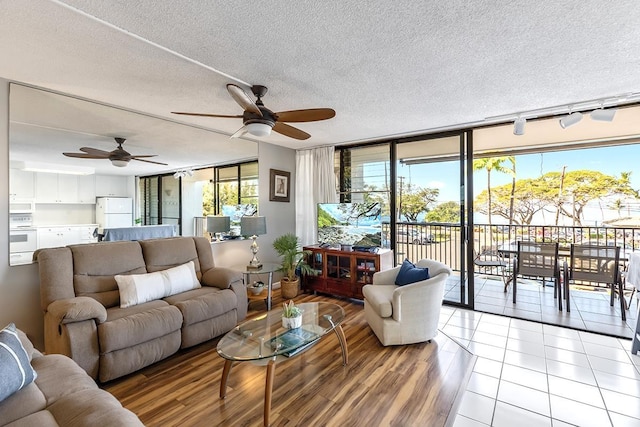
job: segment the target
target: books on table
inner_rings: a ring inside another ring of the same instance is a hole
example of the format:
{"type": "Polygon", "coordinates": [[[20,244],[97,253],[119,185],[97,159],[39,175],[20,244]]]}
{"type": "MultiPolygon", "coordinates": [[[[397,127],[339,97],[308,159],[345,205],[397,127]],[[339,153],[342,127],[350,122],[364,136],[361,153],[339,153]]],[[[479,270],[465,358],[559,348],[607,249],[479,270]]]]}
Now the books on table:
{"type": "Polygon", "coordinates": [[[307,330],[301,327],[300,328],[290,329],[285,332],[270,339],[269,344],[272,349],[276,350],[281,348],[286,349],[282,354],[288,357],[293,356],[305,350],[315,344],[321,336],[315,332],[307,330]]]}

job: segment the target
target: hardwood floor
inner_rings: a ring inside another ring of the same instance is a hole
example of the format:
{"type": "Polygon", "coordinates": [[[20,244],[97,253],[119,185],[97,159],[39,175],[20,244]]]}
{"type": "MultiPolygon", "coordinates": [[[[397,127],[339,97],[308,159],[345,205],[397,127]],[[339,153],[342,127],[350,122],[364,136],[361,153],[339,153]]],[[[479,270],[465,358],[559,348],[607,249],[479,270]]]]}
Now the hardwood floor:
{"type": "MultiPolygon", "coordinates": [[[[346,310],[346,320],[342,323],[349,349],[349,365],[343,367],[339,342],[335,334],[330,334],[305,353],[276,364],[271,416],[271,426],[450,426],[455,418],[457,402],[466,386],[475,357],[441,332],[431,343],[391,347],[383,347],[367,325],[361,303],[327,297],[304,294],[296,298],[296,302],[329,301],[340,305],[346,310]]],[[[235,363],[229,377],[226,399],[219,399],[219,388],[224,361],[216,352],[217,339],[181,352],[172,357],[128,376],[103,385],[104,389],[110,392],[148,426],[261,426],[263,422],[263,410],[266,368],[248,363],[235,363]]],[[[265,310],[263,302],[251,302],[249,316],[265,310]]],[[[282,303],[278,290],[274,294],[274,307],[282,303]]]]}

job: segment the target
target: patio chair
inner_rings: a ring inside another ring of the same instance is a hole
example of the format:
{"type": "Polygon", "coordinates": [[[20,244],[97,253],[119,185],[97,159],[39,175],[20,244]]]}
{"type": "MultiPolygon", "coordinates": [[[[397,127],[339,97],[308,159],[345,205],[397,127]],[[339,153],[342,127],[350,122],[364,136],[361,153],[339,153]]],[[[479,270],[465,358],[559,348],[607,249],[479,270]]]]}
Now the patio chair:
{"type": "Polygon", "coordinates": [[[610,306],[614,306],[614,299],[617,291],[620,296],[620,305],[622,316],[622,320],[626,322],[626,304],[624,300],[623,289],[623,283],[621,277],[619,265],[620,259],[620,247],[616,246],[582,245],[572,244],[569,263],[565,263],[564,270],[564,287],[567,311],[570,311],[570,281],[583,281],[595,283],[604,283],[611,286],[610,306]]]}
{"type": "Polygon", "coordinates": [[[518,241],[518,246],[516,260],[514,264],[513,287],[513,303],[516,303],[517,283],[517,279],[518,275],[531,277],[542,278],[544,287],[544,279],[551,278],[554,284],[554,298],[558,298],[558,308],[562,312],[562,295],[560,285],[560,271],[558,257],[558,243],[541,243],[518,241]]]}
{"type": "Polygon", "coordinates": [[[506,291],[506,271],[508,263],[499,253],[495,247],[488,247],[484,246],[480,252],[477,252],[474,247],[474,258],[473,263],[478,267],[480,271],[486,274],[493,274],[494,270],[500,276],[505,284],[505,293],[506,291]]]}

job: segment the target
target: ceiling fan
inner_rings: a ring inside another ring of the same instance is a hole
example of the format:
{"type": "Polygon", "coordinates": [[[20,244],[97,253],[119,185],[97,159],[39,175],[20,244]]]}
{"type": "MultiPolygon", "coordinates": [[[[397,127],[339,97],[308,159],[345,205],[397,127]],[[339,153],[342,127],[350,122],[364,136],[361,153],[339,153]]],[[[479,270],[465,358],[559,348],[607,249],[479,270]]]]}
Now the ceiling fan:
{"type": "Polygon", "coordinates": [[[123,138],[116,137],[115,140],[118,146],[115,150],[109,152],[94,148],[88,147],[81,147],[80,150],[83,153],[70,153],[64,152],[63,154],[68,157],[90,159],[109,159],[113,165],[117,167],[125,167],[130,160],[136,160],[144,162],[162,165],[166,165],[168,164],[144,159],[145,158],[154,157],[157,155],[132,155],[123,149],[122,145],[126,140],[123,138]]]}
{"type": "Polygon", "coordinates": [[[267,87],[260,85],[254,85],[250,88],[257,99],[255,103],[242,88],[234,84],[227,84],[227,90],[231,96],[244,110],[243,115],[225,115],[202,113],[178,112],[171,112],[175,114],[208,117],[233,118],[242,118],[244,126],[231,136],[232,138],[239,137],[247,133],[260,137],[269,136],[272,130],[286,136],[300,140],[307,140],[311,135],[283,122],[309,122],[329,119],[334,117],[336,113],[333,109],[327,108],[306,109],[274,112],[264,106],[262,98],[268,91],[267,87]]]}

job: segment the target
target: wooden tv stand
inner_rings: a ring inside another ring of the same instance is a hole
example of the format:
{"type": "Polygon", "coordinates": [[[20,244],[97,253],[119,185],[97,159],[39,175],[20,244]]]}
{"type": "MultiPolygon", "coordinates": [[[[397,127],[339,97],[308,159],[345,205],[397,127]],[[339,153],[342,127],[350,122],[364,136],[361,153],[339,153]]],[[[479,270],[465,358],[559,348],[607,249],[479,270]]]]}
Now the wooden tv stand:
{"type": "Polygon", "coordinates": [[[377,253],[354,251],[345,251],[329,248],[322,248],[318,245],[304,246],[303,250],[312,252],[306,259],[310,266],[318,272],[317,276],[306,275],[303,282],[305,290],[352,298],[363,299],[362,286],[372,283],[372,277],[375,272],[393,268],[393,251],[389,249],[379,249],[377,253]]]}

